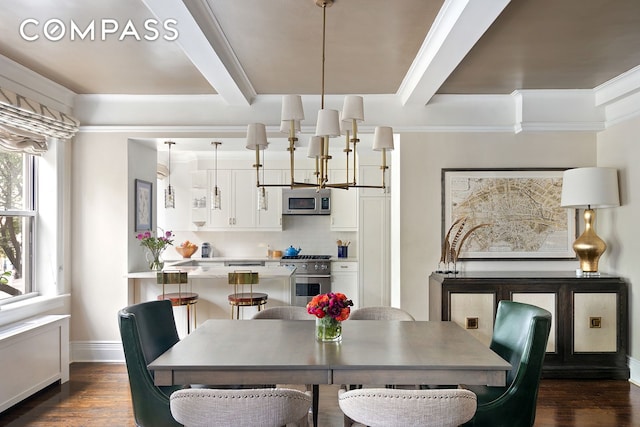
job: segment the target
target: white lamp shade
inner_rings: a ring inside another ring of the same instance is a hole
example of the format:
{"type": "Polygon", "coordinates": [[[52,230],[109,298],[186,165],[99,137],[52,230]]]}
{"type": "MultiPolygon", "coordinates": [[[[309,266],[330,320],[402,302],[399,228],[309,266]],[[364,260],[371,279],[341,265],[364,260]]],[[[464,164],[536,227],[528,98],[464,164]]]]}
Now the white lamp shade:
{"type": "Polygon", "coordinates": [[[282,100],[281,121],[297,120],[299,121],[304,120],[304,114],[301,97],[300,95],[284,95],[282,100]]]}
{"type": "Polygon", "coordinates": [[[311,158],[317,158],[321,156],[322,154],[322,139],[324,138],[317,136],[312,136],[309,141],[308,153],[308,157],[311,158]]]}
{"type": "MultiPolygon", "coordinates": [[[[289,134],[290,130],[291,122],[290,120],[282,120],[281,123],[280,128],[280,132],[283,133],[289,134]]],[[[300,121],[298,120],[294,120],[294,129],[296,134],[301,132],[301,128],[300,121]]]]}
{"type": "Polygon", "coordinates": [[[566,170],[563,174],[563,183],[561,201],[561,207],[578,208],[607,208],[619,206],[619,195],[617,174],[617,170],[613,168],[595,167],[588,167],[586,168],[578,168],[566,170]]]}
{"type": "Polygon", "coordinates": [[[352,121],[343,119],[343,114],[344,113],[340,112],[340,126],[341,134],[346,136],[347,132],[352,132],[352,121]]]}
{"type": "Polygon", "coordinates": [[[393,130],[391,127],[380,126],[375,128],[374,132],[373,149],[375,151],[380,151],[385,148],[388,151],[394,149],[393,130]]]}
{"type": "Polygon", "coordinates": [[[246,148],[251,150],[255,150],[257,145],[262,150],[266,148],[268,144],[266,134],[266,128],[264,124],[260,123],[252,123],[248,125],[247,133],[247,137],[246,148]]]}
{"type": "Polygon", "coordinates": [[[354,95],[345,96],[342,113],[342,120],[355,120],[359,122],[364,120],[364,116],[363,97],[354,95]]]}
{"type": "Polygon", "coordinates": [[[316,136],[320,136],[335,137],[340,135],[339,112],[336,110],[326,109],[322,109],[318,111],[318,116],[316,130],[316,136]]]}

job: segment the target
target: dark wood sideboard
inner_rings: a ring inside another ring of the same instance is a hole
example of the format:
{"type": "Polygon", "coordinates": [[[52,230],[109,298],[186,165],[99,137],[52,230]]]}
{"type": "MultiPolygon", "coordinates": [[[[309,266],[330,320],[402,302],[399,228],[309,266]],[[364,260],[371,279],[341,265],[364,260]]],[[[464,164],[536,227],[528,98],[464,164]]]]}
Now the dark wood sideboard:
{"type": "Polygon", "coordinates": [[[627,360],[628,342],[628,296],[627,285],[622,278],[603,274],[599,277],[578,277],[572,272],[469,272],[458,274],[448,274],[432,273],[429,279],[429,320],[455,321],[488,345],[491,338],[497,305],[500,300],[511,300],[533,304],[546,309],[552,313],[553,321],[542,374],[544,378],[596,378],[629,379],[629,369],[627,360]]]}

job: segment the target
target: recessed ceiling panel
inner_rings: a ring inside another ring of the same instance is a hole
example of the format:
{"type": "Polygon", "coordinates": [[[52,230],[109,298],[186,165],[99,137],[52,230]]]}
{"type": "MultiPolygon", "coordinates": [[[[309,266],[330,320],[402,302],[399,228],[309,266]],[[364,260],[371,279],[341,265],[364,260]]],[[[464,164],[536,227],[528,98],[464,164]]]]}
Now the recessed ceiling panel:
{"type": "MultiPolygon", "coordinates": [[[[326,8],[325,92],[335,94],[355,93],[363,94],[396,92],[428,32],[443,1],[409,0],[396,1],[366,0],[336,0],[332,7],[326,8]]],[[[224,33],[258,94],[277,94],[286,93],[307,94],[320,93],[321,87],[323,10],[312,0],[282,0],[267,2],[263,0],[207,0],[224,33]]]]}
{"type": "Polygon", "coordinates": [[[591,89],[627,71],[640,64],[640,2],[636,0],[559,0],[512,0],[505,10],[477,43],[463,61],[439,89],[438,93],[505,94],[517,89],[591,89]]]}
{"type": "Polygon", "coordinates": [[[195,94],[215,92],[185,55],[175,40],[175,24],[149,21],[155,17],[140,0],[115,0],[103,1],[69,0],[2,0],[0,11],[0,54],[80,94],[92,93],[115,94],[195,94]],[[93,35],[89,30],[93,26],[93,35]]]}

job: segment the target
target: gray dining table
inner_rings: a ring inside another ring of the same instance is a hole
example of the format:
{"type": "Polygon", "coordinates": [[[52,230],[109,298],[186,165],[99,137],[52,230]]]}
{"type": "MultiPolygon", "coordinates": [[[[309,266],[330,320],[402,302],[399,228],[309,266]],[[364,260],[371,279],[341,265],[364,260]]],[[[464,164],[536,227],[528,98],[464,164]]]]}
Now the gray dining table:
{"type": "Polygon", "coordinates": [[[506,381],[506,371],[511,370],[511,365],[455,323],[435,321],[396,321],[350,320],[343,322],[342,341],[335,343],[324,343],[316,341],[314,332],[315,322],[302,320],[213,320],[208,320],[147,366],[154,372],[155,383],[159,386],[193,384],[228,385],[299,384],[373,384],[406,385],[453,385],[458,384],[502,386],[506,381]]]}

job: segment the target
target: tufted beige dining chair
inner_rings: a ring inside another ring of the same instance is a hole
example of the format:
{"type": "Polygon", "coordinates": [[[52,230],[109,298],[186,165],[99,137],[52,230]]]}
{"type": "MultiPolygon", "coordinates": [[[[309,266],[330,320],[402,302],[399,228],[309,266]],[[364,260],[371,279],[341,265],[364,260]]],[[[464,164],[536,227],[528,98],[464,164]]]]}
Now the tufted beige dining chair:
{"type": "Polygon", "coordinates": [[[353,310],[352,310],[348,320],[390,320],[413,321],[415,320],[413,316],[404,310],[398,308],[387,306],[374,306],[370,307],[365,307],[353,310]]]}
{"type": "Polygon", "coordinates": [[[339,392],[339,406],[348,419],[345,419],[345,426],[394,427],[414,426],[435,427],[454,427],[464,423],[473,417],[477,406],[476,395],[468,390],[456,389],[412,390],[406,390],[379,388],[359,389],[347,391],[342,388],[339,392]]]}
{"type": "Polygon", "coordinates": [[[291,306],[280,306],[274,307],[267,308],[254,314],[253,319],[270,319],[293,320],[315,320],[315,316],[309,314],[305,307],[291,306]]]}
{"type": "MultiPolygon", "coordinates": [[[[309,314],[305,307],[291,306],[279,306],[277,307],[271,307],[254,314],[253,319],[268,319],[291,320],[315,320],[315,316],[309,314]]],[[[312,390],[312,413],[314,425],[317,425],[319,401],[319,387],[316,383],[310,386],[312,390]]],[[[307,389],[310,387],[304,385],[278,384],[277,387],[299,389],[303,388],[307,389]]]]}
{"type": "Polygon", "coordinates": [[[232,390],[210,389],[187,389],[174,392],[170,397],[170,407],[171,413],[175,419],[186,427],[207,427],[211,426],[224,427],[233,427],[237,426],[250,427],[268,427],[295,426],[304,427],[308,426],[308,412],[311,405],[311,398],[308,393],[289,389],[252,389],[232,390]]]}

